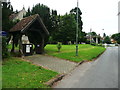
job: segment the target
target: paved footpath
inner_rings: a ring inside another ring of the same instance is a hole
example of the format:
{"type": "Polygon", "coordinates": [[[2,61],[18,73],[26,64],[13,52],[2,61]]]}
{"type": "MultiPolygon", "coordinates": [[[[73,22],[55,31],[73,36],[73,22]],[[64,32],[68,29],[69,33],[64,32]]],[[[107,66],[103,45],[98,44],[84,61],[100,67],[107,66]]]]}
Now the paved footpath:
{"type": "Polygon", "coordinates": [[[36,64],[44,67],[51,70],[61,73],[67,73],[73,69],[77,64],[77,63],[72,62],[65,60],[50,56],[46,55],[35,55],[31,56],[27,56],[23,58],[30,61],[34,64],[36,64]]]}

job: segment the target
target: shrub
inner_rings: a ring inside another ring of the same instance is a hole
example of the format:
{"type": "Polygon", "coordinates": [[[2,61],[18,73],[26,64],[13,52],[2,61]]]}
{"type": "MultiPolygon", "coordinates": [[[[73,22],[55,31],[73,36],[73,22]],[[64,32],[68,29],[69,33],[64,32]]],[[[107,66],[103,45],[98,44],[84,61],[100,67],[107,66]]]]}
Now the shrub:
{"type": "Polygon", "coordinates": [[[104,43],[111,44],[111,41],[109,36],[106,36],[104,40],[104,43]]]}
{"type": "Polygon", "coordinates": [[[7,45],[7,41],[6,37],[3,36],[2,39],[2,58],[5,59],[3,58],[8,58],[9,56],[8,48],[7,45]]]}
{"type": "Polygon", "coordinates": [[[96,43],[91,43],[91,45],[96,46],[96,43]]]}
{"type": "Polygon", "coordinates": [[[62,43],[60,42],[59,41],[57,45],[58,51],[59,53],[62,46],[62,43]]]}
{"type": "Polygon", "coordinates": [[[97,44],[97,46],[99,46],[103,47],[105,46],[101,44],[97,44]]]}
{"type": "Polygon", "coordinates": [[[90,44],[90,40],[88,40],[84,43],[89,44],[90,44]]]}

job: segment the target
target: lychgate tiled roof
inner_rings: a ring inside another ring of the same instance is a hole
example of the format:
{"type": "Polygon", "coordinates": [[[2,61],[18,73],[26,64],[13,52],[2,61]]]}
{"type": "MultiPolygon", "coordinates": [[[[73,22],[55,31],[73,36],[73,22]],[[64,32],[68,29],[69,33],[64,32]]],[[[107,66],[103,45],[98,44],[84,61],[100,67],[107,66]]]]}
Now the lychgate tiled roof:
{"type": "Polygon", "coordinates": [[[39,15],[37,14],[27,17],[24,18],[20,21],[12,28],[11,27],[10,32],[21,31],[25,30],[25,29],[37,19],[39,20],[39,22],[43,28],[44,32],[45,31],[48,35],[49,33],[42,21],[39,15]]]}

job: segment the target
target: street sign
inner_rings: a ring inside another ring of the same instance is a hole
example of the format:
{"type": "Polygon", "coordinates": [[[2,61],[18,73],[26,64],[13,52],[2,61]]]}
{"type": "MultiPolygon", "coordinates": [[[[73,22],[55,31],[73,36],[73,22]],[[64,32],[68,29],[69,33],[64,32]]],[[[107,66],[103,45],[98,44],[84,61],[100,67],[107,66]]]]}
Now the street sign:
{"type": "Polygon", "coordinates": [[[4,31],[0,31],[0,36],[7,36],[7,32],[4,31]]]}

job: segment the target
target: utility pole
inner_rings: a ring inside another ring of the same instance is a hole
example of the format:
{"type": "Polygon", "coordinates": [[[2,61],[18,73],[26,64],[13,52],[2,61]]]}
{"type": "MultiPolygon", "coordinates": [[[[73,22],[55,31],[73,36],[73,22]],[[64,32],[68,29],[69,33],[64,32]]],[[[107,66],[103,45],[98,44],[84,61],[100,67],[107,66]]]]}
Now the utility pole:
{"type": "Polygon", "coordinates": [[[91,33],[92,29],[90,29],[90,45],[92,40],[91,33]]]}
{"type": "Polygon", "coordinates": [[[103,31],[103,39],[104,37],[104,29],[102,29],[103,31]]]}
{"type": "Polygon", "coordinates": [[[103,30],[103,34],[102,45],[104,41],[104,29],[101,30],[103,30]]]}
{"type": "Polygon", "coordinates": [[[78,0],[77,1],[77,19],[76,32],[76,56],[78,56],[78,0]]]}

